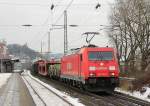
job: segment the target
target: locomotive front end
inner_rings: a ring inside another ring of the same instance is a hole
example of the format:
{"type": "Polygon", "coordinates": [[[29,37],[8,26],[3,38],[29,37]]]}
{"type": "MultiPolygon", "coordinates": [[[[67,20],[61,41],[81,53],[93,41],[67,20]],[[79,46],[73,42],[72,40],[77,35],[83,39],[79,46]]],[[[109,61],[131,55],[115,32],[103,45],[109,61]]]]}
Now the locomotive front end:
{"type": "Polygon", "coordinates": [[[113,91],[115,87],[119,85],[119,70],[118,63],[116,58],[115,53],[113,48],[91,48],[93,49],[89,49],[87,53],[88,61],[87,59],[88,65],[88,78],[86,82],[88,84],[86,84],[88,89],[95,91],[99,90],[100,91],[111,90],[113,91]]]}

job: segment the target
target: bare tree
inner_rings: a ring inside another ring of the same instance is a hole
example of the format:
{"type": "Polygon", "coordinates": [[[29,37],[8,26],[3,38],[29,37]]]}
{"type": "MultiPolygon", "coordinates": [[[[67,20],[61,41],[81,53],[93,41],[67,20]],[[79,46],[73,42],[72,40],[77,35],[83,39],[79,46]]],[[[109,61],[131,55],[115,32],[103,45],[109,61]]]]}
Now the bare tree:
{"type": "Polygon", "coordinates": [[[116,4],[113,9],[113,11],[110,17],[110,20],[111,28],[109,31],[109,36],[112,41],[117,49],[118,53],[119,53],[118,58],[120,61],[124,61],[128,66],[129,67],[129,71],[134,71],[136,70],[135,63],[138,60],[136,59],[140,59],[141,61],[141,69],[144,70],[148,64],[146,61],[146,60],[150,54],[150,8],[149,1],[147,0],[116,0],[116,4]]]}

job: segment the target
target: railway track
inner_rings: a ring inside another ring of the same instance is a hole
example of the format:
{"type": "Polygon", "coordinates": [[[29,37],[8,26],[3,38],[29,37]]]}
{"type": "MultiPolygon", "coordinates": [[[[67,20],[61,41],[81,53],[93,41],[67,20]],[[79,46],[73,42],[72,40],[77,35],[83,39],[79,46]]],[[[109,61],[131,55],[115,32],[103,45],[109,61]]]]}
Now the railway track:
{"type": "Polygon", "coordinates": [[[26,84],[30,89],[29,91],[33,93],[34,93],[34,95],[33,99],[36,99],[33,101],[35,101],[38,103],[34,103],[38,106],[48,106],[55,105],[53,106],[57,105],[61,105],[60,104],[64,106],[73,106],[73,104],[72,104],[63,97],[59,96],[58,94],[51,90],[46,86],[43,84],[39,82],[33,78],[29,76],[22,76],[22,77],[26,84]],[[39,92],[41,91],[40,89],[44,90],[44,92],[39,92]],[[50,96],[45,96],[48,95],[50,96]],[[52,103],[53,103],[55,104],[51,104],[52,103]],[[38,102],[37,101],[38,99],[38,102]],[[55,103],[54,102],[55,100],[55,103]]]}
{"type": "Polygon", "coordinates": [[[102,96],[101,93],[96,94],[88,92],[87,93],[87,94],[96,98],[97,99],[98,98],[99,99],[103,99],[103,100],[108,102],[114,105],[121,106],[150,106],[150,103],[146,101],[133,97],[128,95],[117,92],[107,92],[105,96],[102,96]],[[107,94],[107,98],[106,96],[107,94]]]}
{"type": "MultiPolygon", "coordinates": [[[[102,105],[111,106],[150,106],[150,103],[140,99],[132,97],[128,95],[123,94],[116,92],[111,93],[109,92],[105,93],[107,92],[96,93],[92,93],[84,91],[79,91],[79,90],[75,88],[71,88],[77,91],[85,94],[92,97],[93,102],[99,106],[98,104],[101,102],[104,104],[102,105]]],[[[101,104],[100,106],[102,106],[101,104]]]]}
{"type": "Polygon", "coordinates": [[[111,93],[113,92],[105,93],[99,93],[97,94],[88,92],[81,90],[80,89],[75,87],[69,86],[67,84],[63,83],[60,82],[55,80],[50,80],[49,78],[41,77],[42,76],[38,77],[40,76],[37,77],[39,78],[43,81],[47,83],[53,84],[54,82],[54,86],[60,90],[64,89],[63,92],[65,92],[71,95],[72,96],[79,98],[82,103],[88,106],[150,106],[150,103],[133,97],[123,94],[115,92],[111,93]]]}
{"type": "MultiPolygon", "coordinates": [[[[22,77],[24,81],[26,84],[26,86],[30,89],[30,91],[29,89],[30,93],[33,91],[36,96],[37,96],[37,100],[39,101],[38,104],[34,103],[37,105],[46,106],[46,103],[45,102],[36,91],[32,86],[30,82],[29,84],[29,81],[24,77],[22,77]],[[31,92],[31,89],[33,89],[32,90],[31,92]]],[[[34,98],[33,97],[33,99],[34,99],[34,98]]]]}
{"type": "Polygon", "coordinates": [[[118,98],[119,98],[130,101],[136,104],[143,106],[150,106],[150,103],[146,101],[133,97],[128,95],[117,92],[114,92],[110,94],[118,98]]]}
{"type": "Polygon", "coordinates": [[[122,93],[118,94],[117,92],[113,93],[108,93],[105,95],[109,95],[107,97],[103,95],[99,94],[87,93],[87,94],[99,99],[101,99],[110,103],[116,106],[150,106],[150,103],[145,101],[143,101],[143,100],[128,96],[129,95],[120,94],[122,93]]]}

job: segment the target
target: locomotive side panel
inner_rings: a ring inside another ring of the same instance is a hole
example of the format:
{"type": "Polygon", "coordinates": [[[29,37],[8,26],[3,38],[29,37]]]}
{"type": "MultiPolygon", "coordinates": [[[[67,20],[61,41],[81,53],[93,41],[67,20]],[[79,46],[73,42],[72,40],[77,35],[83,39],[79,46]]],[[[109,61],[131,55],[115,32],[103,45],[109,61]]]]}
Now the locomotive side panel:
{"type": "Polygon", "coordinates": [[[61,78],[66,78],[74,80],[78,80],[79,79],[80,65],[80,55],[78,54],[72,54],[74,55],[65,56],[62,58],[61,63],[61,78]]]}
{"type": "Polygon", "coordinates": [[[88,57],[87,50],[88,49],[84,48],[82,49],[81,50],[80,55],[82,55],[81,64],[81,73],[82,79],[82,83],[85,83],[85,80],[87,80],[89,76],[88,67],[88,60],[87,55],[88,57]]]}

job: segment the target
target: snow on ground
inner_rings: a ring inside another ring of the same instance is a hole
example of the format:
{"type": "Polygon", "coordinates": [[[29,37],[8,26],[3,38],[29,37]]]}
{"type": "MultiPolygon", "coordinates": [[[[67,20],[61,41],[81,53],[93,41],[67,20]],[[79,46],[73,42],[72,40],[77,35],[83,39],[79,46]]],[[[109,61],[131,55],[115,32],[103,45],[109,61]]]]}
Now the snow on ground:
{"type": "Polygon", "coordinates": [[[23,80],[25,83],[30,93],[30,94],[32,97],[36,105],[37,106],[44,106],[43,102],[42,102],[38,96],[37,96],[35,92],[29,85],[25,79],[23,77],[23,80]]]}
{"type": "Polygon", "coordinates": [[[5,83],[6,85],[6,83],[8,79],[11,75],[11,73],[0,73],[0,89],[5,83]]]}
{"type": "Polygon", "coordinates": [[[143,100],[150,102],[150,98],[149,100],[148,96],[150,93],[150,88],[148,87],[144,87],[146,88],[146,92],[142,93],[139,92],[141,91],[132,91],[134,92],[125,91],[119,88],[116,88],[115,91],[129,95],[143,100]]]}
{"type": "MultiPolygon", "coordinates": [[[[26,69],[23,73],[23,75],[28,75],[34,79],[42,84],[48,88],[53,92],[61,97],[62,97],[67,101],[73,105],[76,106],[85,106],[81,103],[80,102],[78,99],[79,98],[74,98],[62,92],[47,84],[41,81],[30,74],[30,71],[26,71],[26,69]]],[[[31,96],[33,94],[32,92],[31,96]]]]}

